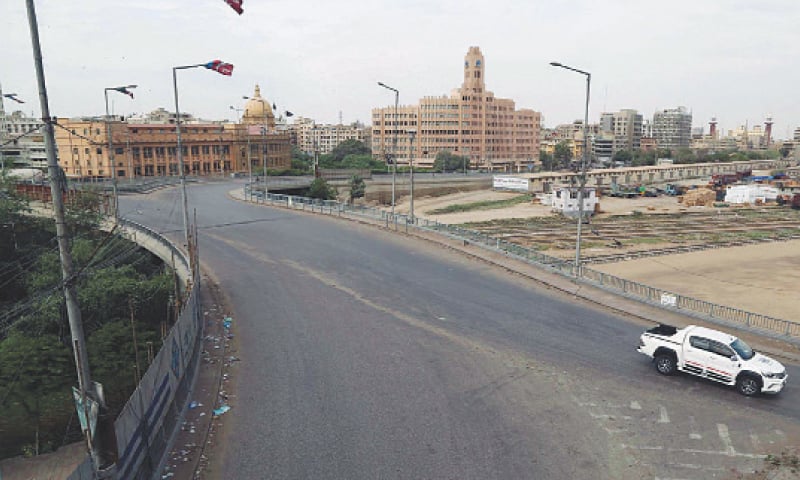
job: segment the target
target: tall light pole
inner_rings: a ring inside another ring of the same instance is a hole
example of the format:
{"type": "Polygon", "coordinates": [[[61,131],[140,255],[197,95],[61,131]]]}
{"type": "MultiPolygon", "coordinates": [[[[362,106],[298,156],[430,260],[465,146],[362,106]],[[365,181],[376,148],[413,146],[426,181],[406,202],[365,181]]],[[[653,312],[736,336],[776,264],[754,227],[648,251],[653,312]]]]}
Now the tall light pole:
{"type": "MultiPolygon", "coordinates": [[[[251,161],[250,144],[249,129],[245,127],[245,132],[247,148],[247,152],[246,156],[248,168],[248,193],[251,187],[252,181],[252,168],[251,161]]],[[[240,114],[244,109],[238,109],[231,105],[229,108],[237,112],[237,119],[240,123],[240,125],[244,125],[240,114]]]]}
{"type": "Polygon", "coordinates": [[[411,223],[414,224],[415,220],[414,213],[414,171],[413,167],[414,155],[414,148],[413,148],[415,136],[417,132],[413,129],[408,131],[409,135],[409,155],[410,177],[410,211],[409,209],[411,223]]]}
{"type": "Polygon", "coordinates": [[[177,151],[180,174],[180,179],[183,208],[183,217],[185,241],[188,249],[190,246],[189,242],[190,238],[188,210],[188,204],[186,190],[185,172],[183,155],[181,137],[181,117],[179,108],[177,78],[177,71],[180,70],[202,67],[216,71],[221,74],[228,76],[232,74],[233,65],[214,60],[210,62],[183,66],[172,67],[176,119],[175,117],[177,144],[177,151]]]}
{"type": "Polygon", "coordinates": [[[263,98],[244,96],[241,98],[248,100],[255,100],[261,102],[264,119],[265,124],[261,126],[263,162],[264,188],[264,201],[265,203],[268,192],[267,179],[267,162],[268,152],[266,138],[266,131],[267,127],[266,120],[266,109],[271,107],[267,104],[263,98]]]}
{"type": "Polygon", "coordinates": [[[114,219],[118,219],[118,196],[117,185],[116,168],[114,156],[110,118],[108,96],[108,92],[111,90],[126,94],[133,98],[133,94],[128,90],[135,89],[138,85],[125,85],[127,86],[113,87],[108,87],[104,88],[105,108],[105,118],[108,148],[108,155],[112,176],[113,201],[114,203],[113,209],[114,219]]]}
{"type": "MultiPolygon", "coordinates": [[[[392,162],[392,191],[391,212],[393,218],[395,213],[396,193],[397,150],[397,138],[399,126],[398,112],[399,92],[398,90],[378,81],[378,85],[394,92],[395,94],[394,117],[394,130],[393,139],[392,162]]],[[[385,121],[384,123],[384,132],[385,130],[385,121]]]]}
{"type": "Polygon", "coordinates": [[[584,148],[579,178],[578,202],[579,214],[578,212],[577,233],[574,271],[575,277],[579,277],[581,273],[581,259],[580,255],[581,247],[581,232],[584,209],[584,203],[583,199],[585,186],[587,181],[588,155],[588,114],[590,94],[590,89],[591,73],[562,64],[558,62],[550,62],[551,66],[562,68],[584,75],[586,78],[586,91],[585,114],[583,129],[583,136],[584,148]]]}

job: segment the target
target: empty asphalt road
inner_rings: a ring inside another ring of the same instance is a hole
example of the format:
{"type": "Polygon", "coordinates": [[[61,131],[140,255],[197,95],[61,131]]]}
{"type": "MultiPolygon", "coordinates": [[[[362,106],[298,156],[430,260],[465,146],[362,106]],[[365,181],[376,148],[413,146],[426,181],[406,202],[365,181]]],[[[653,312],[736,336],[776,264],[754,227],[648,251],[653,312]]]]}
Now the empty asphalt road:
{"type": "MultiPolygon", "coordinates": [[[[240,357],[222,467],[221,478],[374,479],[482,479],[723,478],[733,469],[745,471],[758,467],[763,453],[799,441],[798,369],[790,366],[789,386],[779,397],[745,398],[725,387],[682,375],[667,378],[657,375],[647,359],[635,352],[642,326],[597,310],[431,244],[375,228],[311,214],[246,204],[227,198],[232,182],[188,187],[190,209],[196,210],[202,261],[232,300],[240,357]]],[[[146,195],[122,197],[121,214],[180,240],[183,232],[178,188],[146,195]]]]}

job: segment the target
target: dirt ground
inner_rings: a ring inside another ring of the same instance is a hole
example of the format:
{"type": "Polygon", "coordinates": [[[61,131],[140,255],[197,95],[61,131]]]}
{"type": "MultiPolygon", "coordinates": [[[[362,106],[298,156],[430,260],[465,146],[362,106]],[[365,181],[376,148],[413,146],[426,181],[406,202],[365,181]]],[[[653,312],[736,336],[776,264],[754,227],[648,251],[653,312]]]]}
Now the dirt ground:
{"type": "MultiPolygon", "coordinates": [[[[597,270],[656,287],[719,304],[731,306],[788,320],[800,321],[800,290],[796,287],[800,282],[800,241],[796,240],[708,250],[690,253],[652,257],[593,266],[597,270]]],[[[452,224],[512,218],[540,217],[552,215],[550,207],[536,204],[521,204],[502,209],[480,210],[433,216],[427,212],[447,205],[512,198],[520,193],[485,190],[450,195],[415,199],[415,216],[452,224]]],[[[707,207],[686,207],[678,203],[676,197],[661,196],[630,199],[606,197],[600,199],[601,215],[625,215],[636,211],[646,214],[654,213],[704,211],[707,207]]],[[[408,198],[403,197],[397,207],[397,212],[406,213],[409,207],[408,198]]]]}
{"type": "MultiPolygon", "coordinates": [[[[464,192],[444,196],[415,198],[415,215],[421,218],[452,224],[514,218],[541,217],[553,215],[551,207],[533,203],[518,204],[502,209],[479,210],[446,214],[432,214],[428,212],[451,205],[482,201],[504,200],[520,196],[519,192],[507,192],[487,190],[464,192]]],[[[633,214],[635,210],[644,213],[676,213],[686,211],[702,211],[706,207],[687,207],[678,203],[676,197],[663,196],[659,197],[645,197],[630,199],[611,197],[603,197],[600,201],[600,215],[620,215],[633,214]]],[[[404,197],[399,199],[396,210],[400,215],[408,213],[410,206],[409,197],[404,197]]]]}

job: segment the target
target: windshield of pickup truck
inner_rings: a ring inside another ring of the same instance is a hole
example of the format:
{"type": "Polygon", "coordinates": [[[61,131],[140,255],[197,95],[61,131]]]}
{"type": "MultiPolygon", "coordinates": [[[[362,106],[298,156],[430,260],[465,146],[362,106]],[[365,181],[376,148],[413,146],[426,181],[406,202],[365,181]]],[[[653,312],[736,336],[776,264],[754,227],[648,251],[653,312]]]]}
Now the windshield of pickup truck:
{"type": "Polygon", "coordinates": [[[754,356],[754,352],[750,346],[740,339],[738,339],[733,342],[730,345],[743,360],[749,360],[754,356]]]}

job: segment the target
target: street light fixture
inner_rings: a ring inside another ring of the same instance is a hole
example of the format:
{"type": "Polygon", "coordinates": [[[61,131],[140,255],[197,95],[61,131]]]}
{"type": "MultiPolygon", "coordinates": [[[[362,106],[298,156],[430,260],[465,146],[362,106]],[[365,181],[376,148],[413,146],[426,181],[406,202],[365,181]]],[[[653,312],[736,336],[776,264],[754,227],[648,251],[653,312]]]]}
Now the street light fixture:
{"type": "Polygon", "coordinates": [[[223,75],[230,76],[232,73],[233,65],[216,60],[210,62],[183,66],[177,66],[172,68],[175,105],[175,118],[177,142],[177,151],[180,174],[181,192],[182,196],[184,232],[187,248],[192,247],[189,243],[190,239],[188,209],[188,204],[186,191],[185,172],[183,155],[181,137],[181,117],[179,108],[177,78],[177,71],[180,70],[202,67],[215,71],[223,75]]]}
{"type": "Polygon", "coordinates": [[[118,193],[117,186],[116,167],[114,155],[110,119],[108,96],[108,91],[116,91],[128,95],[133,99],[133,93],[129,91],[138,87],[136,85],[124,85],[126,86],[110,87],[104,88],[105,110],[105,118],[108,148],[108,155],[112,176],[113,206],[113,213],[115,221],[119,216],[118,208],[118,193]]]}
{"type": "Polygon", "coordinates": [[[581,273],[581,232],[584,209],[584,200],[583,202],[584,189],[587,181],[588,155],[588,114],[590,94],[590,89],[591,73],[556,62],[550,62],[551,66],[562,68],[568,70],[584,75],[586,78],[586,92],[585,113],[583,133],[584,146],[579,178],[578,203],[579,212],[578,215],[576,245],[574,272],[575,277],[579,277],[581,273]]]}
{"type": "MultiPolygon", "coordinates": [[[[394,92],[395,94],[394,119],[393,150],[392,148],[392,191],[391,214],[394,219],[396,198],[396,182],[397,160],[397,138],[399,126],[398,111],[399,91],[396,89],[387,85],[382,82],[378,82],[378,85],[394,92]]],[[[384,123],[384,132],[385,130],[385,121],[384,123]]]]}

